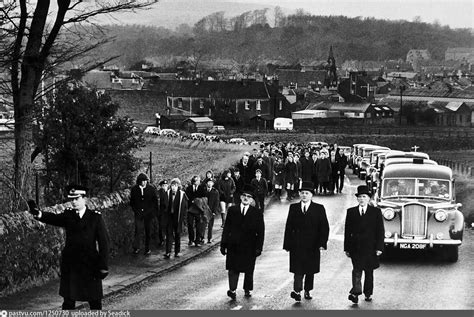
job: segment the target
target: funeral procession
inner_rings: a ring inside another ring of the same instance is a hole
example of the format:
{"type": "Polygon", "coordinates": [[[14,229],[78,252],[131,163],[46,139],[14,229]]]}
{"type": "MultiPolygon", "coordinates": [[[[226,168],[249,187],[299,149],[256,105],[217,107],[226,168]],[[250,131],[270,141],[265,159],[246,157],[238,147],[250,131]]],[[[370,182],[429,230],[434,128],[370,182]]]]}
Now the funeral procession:
{"type": "Polygon", "coordinates": [[[473,1],[430,1],[262,0],[4,0],[0,2],[0,240],[0,317],[127,317],[162,311],[286,311],[366,313],[372,311],[411,311],[472,316],[474,305],[474,38],[473,1]]]}

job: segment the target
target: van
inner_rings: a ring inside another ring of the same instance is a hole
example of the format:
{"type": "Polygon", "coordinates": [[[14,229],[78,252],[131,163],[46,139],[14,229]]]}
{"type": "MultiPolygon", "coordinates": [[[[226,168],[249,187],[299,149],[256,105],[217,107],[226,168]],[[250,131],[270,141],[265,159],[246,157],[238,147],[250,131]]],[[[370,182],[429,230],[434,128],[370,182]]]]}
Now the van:
{"type": "Polygon", "coordinates": [[[290,131],[293,130],[293,120],[290,118],[275,118],[274,121],[274,130],[286,130],[290,131]]]}

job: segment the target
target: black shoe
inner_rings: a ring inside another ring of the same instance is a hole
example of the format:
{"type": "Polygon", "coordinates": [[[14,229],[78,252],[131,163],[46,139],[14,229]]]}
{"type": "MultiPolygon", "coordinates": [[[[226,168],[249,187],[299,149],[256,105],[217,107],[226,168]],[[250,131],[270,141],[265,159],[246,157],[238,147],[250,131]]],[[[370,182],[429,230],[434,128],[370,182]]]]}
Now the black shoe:
{"type": "Polygon", "coordinates": [[[138,254],[140,250],[139,248],[134,248],[133,250],[133,254],[138,254]]]}
{"type": "Polygon", "coordinates": [[[169,259],[171,255],[169,254],[171,253],[166,253],[165,255],[164,253],[164,258],[167,259],[169,259]]]}
{"type": "Polygon", "coordinates": [[[247,290],[245,290],[245,292],[244,296],[248,298],[252,296],[251,291],[247,290]]]}
{"type": "Polygon", "coordinates": [[[304,294],[304,298],[308,300],[310,300],[314,297],[311,296],[309,291],[305,291],[304,294]]]}
{"type": "Polygon", "coordinates": [[[294,299],[298,302],[301,301],[301,294],[296,292],[297,291],[293,291],[290,293],[290,297],[294,299]]]}
{"type": "Polygon", "coordinates": [[[370,295],[365,297],[365,301],[370,302],[372,301],[372,299],[370,295]]]}
{"type": "Polygon", "coordinates": [[[188,246],[192,246],[194,243],[191,241],[189,241],[188,244],[188,246]]]}
{"type": "Polygon", "coordinates": [[[358,295],[350,294],[349,293],[348,299],[352,301],[353,303],[357,304],[358,302],[358,295]]]}
{"type": "Polygon", "coordinates": [[[210,244],[211,242],[212,244],[211,239],[208,239],[207,243],[210,244]]]}
{"type": "Polygon", "coordinates": [[[231,298],[232,300],[236,300],[236,292],[234,291],[228,290],[227,292],[227,296],[231,298]]]}
{"type": "Polygon", "coordinates": [[[144,253],[145,256],[151,255],[151,251],[150,250],[146,250],[144,253]]]}
{"type": "Polygon", "coordinates": [[[175,257],[181,257],[181,253],[175,253],[175,257]]]}

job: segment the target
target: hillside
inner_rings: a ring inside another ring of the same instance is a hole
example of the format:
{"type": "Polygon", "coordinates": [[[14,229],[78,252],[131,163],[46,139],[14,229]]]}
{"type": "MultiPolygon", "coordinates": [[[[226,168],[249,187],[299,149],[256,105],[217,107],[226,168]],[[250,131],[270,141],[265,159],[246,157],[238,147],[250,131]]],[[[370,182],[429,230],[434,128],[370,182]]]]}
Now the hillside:
{"type": "Polygon", "coordinates": [[[277,27],[271,27],[266,17],[257,17],[256,10],[245,16],[241,15],[229,18],[213,14],[206,16],[193,26],[181,27],[181,32],[159,27],[142,26],[138,25],[108,26],[106,34],[115,37],[115,41],[102,48],[98,56],[121,54],[117,64],[127,67],[143,59],[161,60],[178,56],[198,57],[202,60],[211,59],[232,59],[240,63],[264,64],[276,60],[281,62],[293,64],[303,61],[325,60],[332,44],[337,64],[349,59],[364,60],[381,60],[406,59],[407,52],[411,49],[428,49],[433,59],[443,60],[447,47],[461,47],[474,46],[474,35],[467,29],[453,29],[438,25],[419,22],[378,20],[373,18],[350,18],[343,16],[313,16],[308,14],[284,16],[277,27]]]}

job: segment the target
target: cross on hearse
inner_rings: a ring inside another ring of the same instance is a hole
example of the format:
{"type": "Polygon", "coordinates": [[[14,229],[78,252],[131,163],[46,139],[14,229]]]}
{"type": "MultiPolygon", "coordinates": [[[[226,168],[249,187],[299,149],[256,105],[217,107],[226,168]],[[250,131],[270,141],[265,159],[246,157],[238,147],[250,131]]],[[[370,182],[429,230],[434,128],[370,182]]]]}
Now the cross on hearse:
{"type": "Polygon", "coordinates": [[[419,149],[419,146],[415,146],[417,145],[414,146],[410,149],[413,149],[414,152],[417,152],[417,149],[419,149]]]}

